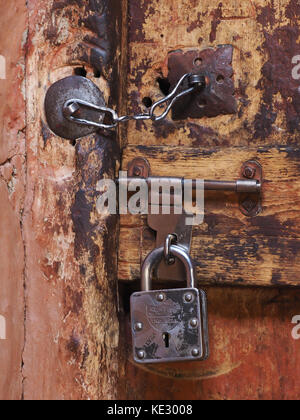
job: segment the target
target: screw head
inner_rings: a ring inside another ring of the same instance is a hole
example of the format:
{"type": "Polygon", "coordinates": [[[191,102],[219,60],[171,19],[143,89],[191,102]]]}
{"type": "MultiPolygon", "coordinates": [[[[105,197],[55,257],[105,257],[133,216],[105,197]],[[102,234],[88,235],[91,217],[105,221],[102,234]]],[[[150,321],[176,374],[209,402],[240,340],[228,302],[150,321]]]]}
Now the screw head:
{"type": "Polygon", "coordinates": [[[143,324],[141,322],[137,322],[135,325],[134,329],[136,330],[134,331],[141,331],[143,328],[143,324]]]}
{"type": "Polygon", "coordinates": [[[131,177],[139,177],[146,178],[149,176],[150,172],[150,165],[146,158],[138,157],[132,160],[128,165],[128,176],[131,177]]]}
{"type": "Polygon", "coordinates": [[[242,205],[245,210],[249,213],[256,207],[256,202],[252,199],[249,197],[248,197],[243,201],[242,205]]]}
{"type": "Polygon", "coordinates": [[[172,256],[168,258],[167,263],[167,264],[171,266],[172,265],[174,265],[176,261],[174,257],[173,258],[172,256]]]}
{"type": "Polygon", "coordinates": [[[156,297],[157,301],[159,302],[163,302],[165,299],[165,294],[163,293],[158,293],[156,297]]]}
{"type": "Polygon", "coordinates": [[[137,355],[138,359],[143,360],[145,357],[145,352],[143,350],[139,350],[137,353],[137,355]]]}
{"type": "Polygon", "coordinates": [[[198,325],[198,320],[197,318],[193,318],[190,322],[190,326],[193,328],[196,328],[198,325]]]}
{"type": "Polygon", "coordinates": [[[141,176],[142,171],[140,167],[136,166],[135,166],[133,170],[133,172],[134,176],[138,177],[141,176]]]}
{"type": "Polygon", "coordinates": [[[198,348],[194,348],[192,351],[192,356],[194,357],[198,357],[200,353],[198,348]]]}
{"type": "Polygon", "coordinates": [[[246,166],[243,173],[244,176],[249,179],[253,179],[256,173],[256,169],[249,166],[246,166]]]}
{"type": "Polygon", "coordinates": [[[192,302],[193,298],[193,294],[191,293],[186,293],[184,297],[184,300],[189,303],[192,302]]]}

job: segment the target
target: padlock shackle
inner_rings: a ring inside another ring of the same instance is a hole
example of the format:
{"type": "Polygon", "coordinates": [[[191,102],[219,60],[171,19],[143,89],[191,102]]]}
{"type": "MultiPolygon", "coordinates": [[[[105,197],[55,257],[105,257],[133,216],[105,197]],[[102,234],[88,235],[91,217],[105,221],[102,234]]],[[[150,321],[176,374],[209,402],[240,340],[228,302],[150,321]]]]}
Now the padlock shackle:
{"type": "MultiPolygon", "coordinates": [[[[143,264],[142,269],[142,279],[141,290],[148,292],[152,290],[152,275],[153,271],[158,265],[164,257],[164,247],[154,249],[149,255],[148,255],[143,264]]],[[[187,251],[183,248],[175,245],[171,245],[170,250],[171,255],[179,259],[184,265],[187,277],[187,288],[194,288],[195,286],[194,269],[192,261],[187,251]]]]}

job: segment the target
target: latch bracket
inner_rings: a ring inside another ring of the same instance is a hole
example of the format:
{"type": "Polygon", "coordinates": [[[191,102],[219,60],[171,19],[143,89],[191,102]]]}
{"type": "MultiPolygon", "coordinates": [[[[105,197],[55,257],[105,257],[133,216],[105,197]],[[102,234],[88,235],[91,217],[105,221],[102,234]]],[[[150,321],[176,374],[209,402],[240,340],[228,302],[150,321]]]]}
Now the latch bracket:
{"type": "MultiPolygon", "coordinates": [[[[222,181],[204,180],[204,191],[231,191],[239,194],[239,199],[241,212],[246,216],[253,217],[259,214],[262,209],[261,203],[262,177],[262,168],[260,164],[253,159],[243,164],[241,172],[243,178],[236,181],[222,181]]],[[[176,235],[176,243],[190,253],[192,237],[192,226],[186,225],[186,218],[193,215],[185,213],[185,211],[181,214],[172,213],[167,215],[160,211],[159,214],[152,214],[149,210],[147,221],[150,228],[156,232],[156,248],[164,246],[166,237],[170,234],[176,235]]],[[[160,179],[151,175],[151,170],[149,162],[142,157],[138,157],[129,163],[128,168],[128,183],[133,179],[140,178],[145,179],[150,188],[153,180],[160,179]]],[[[181,281],[184,277],[184,268],[179,260],[170,266],[164,259],[158,267],[157,276],[161,279],[167,279],[171,281],[181,281]]],[[[183,185],[191,180],[186,180],[182,178],[164,178],[174,182],[179,182],[183,185]]],[[[149,204],[151,200],[151,193],[149,193],[149,204]]],[[[195,180],[192,187],[196,186],[195,180]]],[[[160,207],[161,211],[163,207],[161,203],[160,207]]],[[[175,200],[173,197],[173,204],[175,200]]]]}
{"type": "Polygon", "coordinates": [[[237,113],[237,102],[234,96],[235,91],[234,87],[232,62],[233,54],[233,46],[229,45],[221,45],[215,49],[211,48],[203,50],[196,50],[184,51],[180,50],[171,52],[168,58],[168,66],[169,70],[168,79],[172,89],[180,77],[186,73],[201,74],[205,79],[205,85],[200,93],[196,91],[190,95],[179,99],[173,106],[172,114],[173,120],[180,120],[190,118],[215,117],[219,115],[233,114],[237,113]]]}

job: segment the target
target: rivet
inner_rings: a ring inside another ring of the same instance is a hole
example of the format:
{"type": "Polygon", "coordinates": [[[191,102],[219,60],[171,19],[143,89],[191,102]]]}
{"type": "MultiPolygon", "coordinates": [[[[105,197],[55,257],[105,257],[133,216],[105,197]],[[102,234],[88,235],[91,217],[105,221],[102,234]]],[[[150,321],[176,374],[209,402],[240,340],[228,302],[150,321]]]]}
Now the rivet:
{"type": "Polygon", "coordinates": [[[141,360],[143,360],[145,357],[145,352],[143,350],[139,350],[137,353],[137,357],[141,360]]]}
{"type": "Polygon", "coordinates": [[[134,176],[138,177],[141,176],[141,172],[142,172],[140,167],[136,166],[135,166],[133,170],[133,172],[134,176]]]}
{"type": "Polygon", "coordinates": [[[198,325],[198,319],[195,318],[190,321],[190,325],[192,328],[196,328],[198,325]]]}
{"type": "Polygon", "coordinates": [[[193,299],[193,295],[191,293],[187,293],[186,295],[185,293],[184,300],[187,302],[191,302],[193,299]]]}
{"type": "Polygon", "coordinates": [[[192,351],[192,356],[194,357],[198,357],[200,353],[199,350],[200,349],[194,348],[192,351]]]}
{"type": "Polygon", "coordinates": [[[256,173],[256,169],[249,166],[246,166],[244,170],[244,171],[243,175],[247,178],[249,179],[253,179],[256,173]]]}
{"type": "Polygon", "coordinates": [[[171,266],[172,265],[174,265],[176,261],[174,257],[170,257],[167,261],[167,264],[171,266]]]}
{"type": "Polygon", "coordinates": [[[242,203],[242,207],[249,213],[253,210],[254,210],[257,204],[254,200],[249,197],[247,197],[242,203]]]}
{"type": "Polygon", "coordinates": [[[134,329],[135,327],[135,331],[141,331],[143,328],[143,324],[140,322],[138,322],[136,323],[134,329]]]}
{"type": "Polygon", "coordinates": [[[162,302],[165,300],[165,295],[162,293],[158,293],[156,297],[157,301],[162,302]]]}

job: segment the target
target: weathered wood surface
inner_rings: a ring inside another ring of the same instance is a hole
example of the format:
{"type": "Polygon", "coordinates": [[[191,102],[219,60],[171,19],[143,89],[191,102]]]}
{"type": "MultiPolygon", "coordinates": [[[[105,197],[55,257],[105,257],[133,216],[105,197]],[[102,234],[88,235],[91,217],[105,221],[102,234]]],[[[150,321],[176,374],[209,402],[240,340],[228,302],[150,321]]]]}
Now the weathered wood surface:
{"type": "MultiPolygon", "coordinates": [[[[241,214],[238,207],[238,198],[233,194],[206,194],[206,215],[204,224],[194,229],[192,252],[198,271],[199,278],[208,283],[256,285],[298,285],[300,281],[297,277],[300,245],[298,228],[299,200],[299,80],[293,79],[293,58],[298,54],[297,41],[299,34],[299,4],[292,0],[270,2],[260,1],[230,1],[225,4],[218,2],[169,1],[159,6],[156,1],[139,1],[131,0],[129,8],[129,44],[130,70],[128,78],[129,111],[145,111],[144,97],[155,101],[163,95],[158,80],[168,77],[168,53],[175,50],[204,49],[230,43],[234,48],[233,61],[235,92],[239,107],[237,115],[221,115],[217,117],[173,122],[171,117],[162,122],[131,122],[128,131],[128,147],[124,150],[122,166],[125,171],[129,161],[137,156],[147,157],[151,164],[152,174],[158,176],[169,175],[190,178],[230,180],[240,178],[242,164],[249,159],[255,158],[262,163],[265,181],[263,191],[263,212],[257,217],[248,219],[241,214]]],[[[153,248],[154,242],[153,234],[147,229],[145,218],[121,217],[119,277],[123,281],[138,279],[140,264],[147,253],[153,248]]]]}
{"type": "MultiPolygon", "coordinates": [[[[299,289],[285,290],[277,285],[299,285],[299,97],[299,80],[292,79],[293,59],[298,53],[300,5],[297,0],[237,0],[219,1],[169,0],[161,3],[156,0],[129,0],[129,37],[128,112],[144,111],[143,98],[154,101],[162,96],[157,79],[168,77],[168,53],[175,50],[216,47],[221,44],[231,44],[234,48],[233,61],[235,92],[239,108],[238,115],[173,122],[170,117],[162,123],[142,122],[129,124],[127,146],[124,151],[122,166],[125,170],[129,160],[137,156],[146,156],[150,161],[153,175],[170,175],[200,178],[229,179],[239,178],[241,164],[249,158],[257,158],[263,163],[265,180],[262,215],[249,220],[240,214],[236,195],[207,195],[205,224],[194,230],[192,249],[193,256],[198,265],[198,279],[212,285],[208,290],[211,358],[203,363],[152,366],[143,368],[133,365],[129,353],[125,388],[128,398],[190,399],[299,399],[299,342],[291,339],[291,318],[299,312],[299,289]],[[276,289],[237,287],[241,284],[276,285],[276,289]],[[229,284],[236,287],[215,287],[214,283],[229,284]]],[[[121,217],[119,264],[119,278],[126,281],[139,280],[141,262],[154,245],[154,235],[146,226],[145,217],[121,217]]]]}
{"type": "MultiPolygon", "coordinates": [[[[129,146],[123,153],[123,170],[127,168],[128,163],[136,156],[142,156],[149,160],[153,176],[182,176],[188,179],[209,179],[232,180],[241,178],[242,163],[255,158],[263,167],[264,179],[262,196],[263,210],[259,216],[250,218],[243,216],[239,208],[238,195],[233,193],[205,193],[205,216],[203,224],[193,228],[192,254],[197,270],[199,280],[209,283],[222,284],[259,285],[263,286],[278,285],[300,285],[300,280],[297,276],[300,260],[299,208],[300,204],[299,149],[295,147],[228,148],[202,149],[175,147],[159,147],[129,146]]],[[[140,273],[140,265],[145,257],[155,246],[155,236],[147,226],[146,216],[121,216],[119,278],[123,280],[138,280],[140,273]]]]}
{"type": "Polygon", "coordinates": [[[23,378],[22,371],[22,355],[24,344],[24,247],[22,232],[26,165],[25,160],[25,93],[24,89],[25,61],[24,41],[26,37],[27,14],[24,0],[14,0],[7,2],[0,0],[1,11],[0,18],[0,54],[5,60],[5,69],[1,66],[0,89],[0,227],[0,316],[2,321],[0,331],[0,399],[21,399],[23,378]],[[12,26],[14,36],[9,36],[12,26]],[[3,321],[6,328],[3,332],[3,321]]]}
{"type": "Polygon", "coordinates": [[[154,125],[150,122],[130,122],[128,134],[128,143],[139,145],[168,145],[196,147],[226,147],[274,144],[296,144],[299,132],[299,96],[298,91],[299,81],[292,78],[293,58],[300,53],[298,47],[300,6],[297,0],[276,0],[271,2],[263,0],[230,0],[226,2],[206,0],[200,2],[192,0],[168,0],[162,4],[154,0],[130,0],[129,5],[129,69],[128,81],[129,111],[143,110],[143,97],[155,100],[162,96],[157,79],[168,76],[168,55],[170,51],[200,48],[200,50],[228,43],[234,47],[233,63],[235,92],[240,109],[236,115],[228,115],[211,118],[174,122],[170,119],[154,125]]]}
{"type": "Polygon", "coordinates": [[[85,72],[103,90],[108,103],[114,107],[118,106],[122,83],[115,77],[119,69],[126,64],[126,54],[122,56],[121,50],[126,51],[126,28],[121,1],[84,0],[54,1],[39,0],[25,2],[10,1],[8,5],[1,1],[0,54],[6,58],[6,79],[2,81],[3,71],[1,67],[0,93],[1,97],[0,185],[1,195],[0,246],[1,284],[0,315],[1,326],[0,355],[0,397],[6,399],[90,399],[115,398],[118,394],[118,378],[122,373],[122,354],[119,358],[119,324],[117,316],[117,217],[96,213],[97,182],[104,177],[114,177],[120,154],[116,135],[106,136],[92,136],[75,145],[54,136],[47,128],[44,116],[43,104],[46,91],[51,84],[64,76],[85,72]],[[6,324],[6,340],[3,340],[3,319],[6,324]],[[13,32],[15,37],[7,36],[13,32]]]}
{"type": "Polygon", "coordinates": [[[118,377],[122,372],[122,365],[119,359],[119,324],[117,316],[117,278],[116,271],[117,217],[103,214],[99,215],[96,210],[96,200],[100,193],[97,189],[97,182],[104,177],[114,177],[119,155],[116,135],[106,136],[91,136],[73,145],[53,135],[46,126],[43,110],[43,102],[48,86],[62,77],[86,71],[88,76],[103,90],[110,105],[116,108],[118,101],[118,85],[116,75],[120,61],[121,47],[122,8],[119,1],[90,1],[76,0],[56,1],[41,0],[28,2],[29,28],[26,45],[27,139],[27,188],[23,225],[26,255],[25,285],[26,289],[26,309],[25,316],[26,340],[23,359],[24,399],[96,399],[115,398],[118,394],[118,377]]]}

